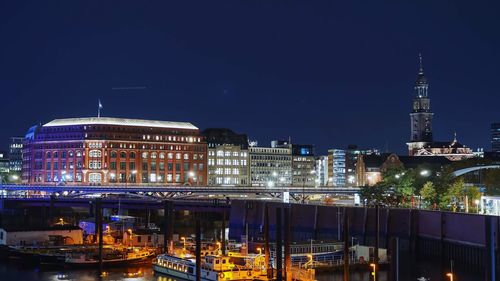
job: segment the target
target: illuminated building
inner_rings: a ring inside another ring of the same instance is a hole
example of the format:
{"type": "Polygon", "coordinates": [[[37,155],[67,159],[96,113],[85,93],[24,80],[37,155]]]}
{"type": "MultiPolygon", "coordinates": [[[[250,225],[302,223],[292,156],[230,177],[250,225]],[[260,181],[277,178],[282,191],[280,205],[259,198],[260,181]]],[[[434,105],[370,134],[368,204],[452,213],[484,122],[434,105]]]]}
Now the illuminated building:
{"type": "Polygon", "coordinates": [[[251,186],[266,186],[270,187],[277,186],[290,186],[292,183],[292,149],[290,143],[285,141],[273,141],[271,147],[263,147],[249,146],[250,163],[250,168],[251,186]]]}
{"type": "Polygon", "coordinates": [[[492,152],[500,152],[500,123],[492,123],[491,126],[491,144],[492,152]]]}
{"type": "Polygon", "coordinates": [[[30,128],[25,138],[23,153],[23,168],[22,179],[24,183],[35,184],[101,185],[128,184],[189,185],[206,185],[207,177],[206,163],[207,155],[207,146],[197,127],[185,122],[176,122],[102,117],[57,119],[43,125],[30,128]]]}
{"type": "Polygon", "coordinates": [[[249,174],[250,176],[249,166],[248,137],[244,134],[237,134],[228,129],[207,129],[203,131],[208,147],[208,186],[248,186],[250,183],[249,174]]]}
{"type": "Polygon", "coordinates": [[[346,182],[346,174],[345,157],[346,155],[345,150],[339,149],[328,149],[328,176],[329,174],[328,182],[328,186],[341,187],[345,186],[346,182]]]}
{"type": "Polygon", "coordinates": [[[315,166],[314,147],[311,145],[300,145],[292,144],[292,186],[316,186],[316,173],[315,166]]]}
{"type": "Polygon", "coordinates": [[[409,154],[409,156],[443,156],[454,161],[475,157],[475,155],[471,149],[457,142],[456,133],[453,141],[434,141],[433,138],[432,126],[433,114],[430,110],[430,99],[428,95],[428,90],[429,84],[424,74],[422,62],[422,57],[420,56],[419,70],[415,84],[414,90],[414,96],[412,106],[412,112],[410,113],[411,127],[411,131],[410,142],[407,143],[409,154]]]}
{"type": "Polygon", "coordinates": [[[10,171],[19,172],[22,170],[22,156],[23,142],[23,138],[21,137],[12,137],[9,146],[9,167],[10,171]]]}
{"type": "Polygon", "coordinates": [[[326,186],[328,182],[328,156],[318,156],[320,157],[316,157],[315,161],[316,177],[316,184],[319,186],[326,186]]]}
{"type": "Polygon", "coordinates": [[[359,186],[358,181],[356,175],[356,168],[357,162],[359,155],[379,155],[379,151],[376,149],[361,149],[354,145],[348,145],[347,149],[332,149],[328,150],[328,176],[329,174],[328,184],[329,186],[340,187],[345,187],[343,186],[352,187],[359,186]]]}
{"type": "Polygon", "coordinates": [[[8,174],[9,172],[9,160],[5,151],[0,151],[0,174],[4,174],[4,176],[8,174]]]}

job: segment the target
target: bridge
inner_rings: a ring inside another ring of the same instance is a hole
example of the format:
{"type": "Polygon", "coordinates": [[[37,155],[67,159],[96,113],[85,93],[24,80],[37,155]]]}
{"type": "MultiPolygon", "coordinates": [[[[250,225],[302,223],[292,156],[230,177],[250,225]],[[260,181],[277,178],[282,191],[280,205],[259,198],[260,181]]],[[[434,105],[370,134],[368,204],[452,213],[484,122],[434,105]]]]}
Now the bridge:
{"type": "Polygon", "coordinates": [[[483,166],[479,166],[469,167],[457,170],[452,173],[453,176],[456,177],[461,176],[467,173],[485,169],[499,169],[500,167],[500,165],[485,165],[483,166]]]}
{"type": "Polygon", "coordinates": [[[301,187],[293,186],[273,187],[251,186],[242,186],[238,187],[230,186],[172,186],[150,185],[108,185],[104,186],[88,185],[0,185],[0,191],[6,191],[7,193],[32,191],[42,193],[46,196],[54,195],[75,197],[96,194],[127,194],[138,197],[175,198],[205,197],[220,196],[249,196],[257,198],[281,198],[287,195],[292,199],[298,200],[306,198],[312,195],[353,195],[360,192],[360,188],[349,187],[301,187]]]}

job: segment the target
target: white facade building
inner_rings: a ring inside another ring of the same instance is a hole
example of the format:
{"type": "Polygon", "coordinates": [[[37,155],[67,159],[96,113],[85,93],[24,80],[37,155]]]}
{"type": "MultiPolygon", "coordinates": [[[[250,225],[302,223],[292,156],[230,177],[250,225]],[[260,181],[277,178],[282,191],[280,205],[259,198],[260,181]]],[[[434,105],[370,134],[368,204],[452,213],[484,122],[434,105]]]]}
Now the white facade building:
{"type": "Polygon", "coordinates": [[[266,186],[270,187],[277,186],[291,186],[292,182],[292,152],[291,145],[287,147],[249,147],[250,163],[250,168],[251,186],[266,186]]]}
{"type": "Polygon", "coordinates": [[[208,186],[249,186],[249,154],[247,149],[242,149],[240,145],[225,144],[214,147],[209,147],[208,152],[208,186]]]}

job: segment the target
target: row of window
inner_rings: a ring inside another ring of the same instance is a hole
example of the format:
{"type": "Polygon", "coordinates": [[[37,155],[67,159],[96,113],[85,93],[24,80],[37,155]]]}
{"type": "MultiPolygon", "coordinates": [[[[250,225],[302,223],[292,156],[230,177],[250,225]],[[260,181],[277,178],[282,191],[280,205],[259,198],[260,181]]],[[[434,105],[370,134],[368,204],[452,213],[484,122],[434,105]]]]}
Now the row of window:
{"type": "Polygon", "coordinates": [[[216,184],[223,185],[221,184],[228,185],[232,185],[247,184],[247,182],[245,179],[241,179],[237,177],[216,177],[215,182],[216,184]]]}
{"type": "Polygon", "coordinates": [[[230,169],[232,168],[218,168],[215,170],[215,174],[220,175],[224,174],[225,175],[238,175],[240,174],[240,170],[236,168],[230,169]]]}
{"type": "Polygon", "coordinates": [[[217,159],[217,161],[214,160],[216,159],[208,159],[208,165],[210,166],[214,166],[216,162],[218,166],[226,165],[227,166],[233,165],[234,166],[246,166],[247,164],[247,160],[245,159],[240,160],[236,159],[230,160],[232,159],[217,159]]]}
{"type": "Polygon", "coordinates": [[[164,136],[158,135],[154,136],[148,135],[143,135],[142,138],[144,140],[166,141],[178,141],[185,142],[183,141],[190,142],[201,142],[201,138],[199,137],[191,137],[193,136],[188,137],[180,136],[182,137],[174,136],[164,136]]]}
{"type": "MultiPolygon", "coordinates": [[[[159,162],[158,165],[154,162],[149,163],[144,161],[142,164],[142,170],[150,170],[154,171],[158,168],[160,171],[165,170],[165,162],[159,162]]],[[[169,162],[166,166],[168,171],[172,171],[175,164],[175,170],[180,172],[181,168],[181,164],[183,164],[185,170],[189,170],[189,163],[185,162],[185,163],[173,163],[169,162]]],[[[204,171],[204,163],[193,163],[192,166],[194,170],[204,171]]],[[[126,170],[127,166],[127,162],[119,162],[119,170],[126,170]]],[[[110,170],[117,170],[117,162],[110,162],[110,170]]],[[[136,162],[129,162],[129,170],[136,170],[136,162]]]]}
{"type": "MultiPolygon", "coordinates": [[[[159,152],[161,153],[153,152],[150,153],[146,152],[142,152],[141,157],[143,159],[147,159],[149,158],[154,159],[158,158],[161,159],[165,159],[165,157],[168,159],[174,159],[174,153],[167,153],[159,152]]],[[[190,158],[190,154],[188,153],[175,153],[175,159],[180,160],[180,159],[189,160],[190,158]]],[[[193,152],[192,157],[193,160],[204,159],[204,154],[200,154],[194,153],[193,152]]],[[[112,158],[117,158],[117,152],[115,151],[111,151],[110,156],[112,158]]],[[[129,158],[134,159],[135,159],[136,155],[133,151],[129,153],[129,158]]],[[[127,153],[125,152],[120,152],[120,158],[123,158],[122,159],[127,157],[127,153]]],[[[100,157],[100,152],[99,150],[99,154],[95,153],[93,154],[95,155],[99,155],[93,157],[100,157]]]]}
{"type": "Polygon", "coordinates": [[[235,151],[231,152],[232,151],[226,151],[220,150],[216,152],[212,150],[211,149],[208,153],[209,156],[213,156],[217,155],[219,157],[247,157],[247,152],[239,152],[235,151]]]}
{"type": "MultiPolygon", "coordinates": [[[[67,169],[68,166],[70,170],[75,168],[75,166],[71,160],[69,163],[63,162],[60,163],[60,166],[58,162],[50,163],[52,162],[46,162],[45,170],[51,170],[52,168],[55,170],[63,169],[63,170],[67,169]]],[[[34,167],[35,165],[35,170],[39,170],[43,169],[43,162],[39,161],[36,161],[34,167]]],[[[76,164],[76,168],[81,169],[83,166],[81,161],[77,161],[76,164]]]]}
{"type": "MultiPolygon", "coordinates": [[[[82,156],[82,152],[80,151],[76,151],[76,153],[70,150],[71,151],[61,151],[61,158],[74,157],[76,154],[76,157],[80,157],[82,156]]],[[[53,158],[59,158],[59,152],[57,151],[52,151],[54,152],[49,151],[45,153],[45,157],[48,159],[53,158]]],[[[42,153],[41,151],[37,151],[36,153],[35,151],[35,159],[41,159],[43,154],[42,153]]]]}
{"type": "Polygon", "coordinates": [[[259,155],[251,155],[251,159],[254,160],[264,160],[281,161],[291,161],[291,157],[289,156],[277,156],[259,155]]]}

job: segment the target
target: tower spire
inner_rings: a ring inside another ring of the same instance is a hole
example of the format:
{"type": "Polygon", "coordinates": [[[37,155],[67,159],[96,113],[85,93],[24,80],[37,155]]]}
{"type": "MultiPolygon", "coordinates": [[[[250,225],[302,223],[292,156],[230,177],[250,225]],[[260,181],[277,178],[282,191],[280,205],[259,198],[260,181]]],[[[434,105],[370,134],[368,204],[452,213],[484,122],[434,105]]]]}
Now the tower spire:
{"type": "Polygon", "coordinates": [[[423,68],[422,55],[423,54],[419,53],[419,73],[423,74],[423,68]]]}

